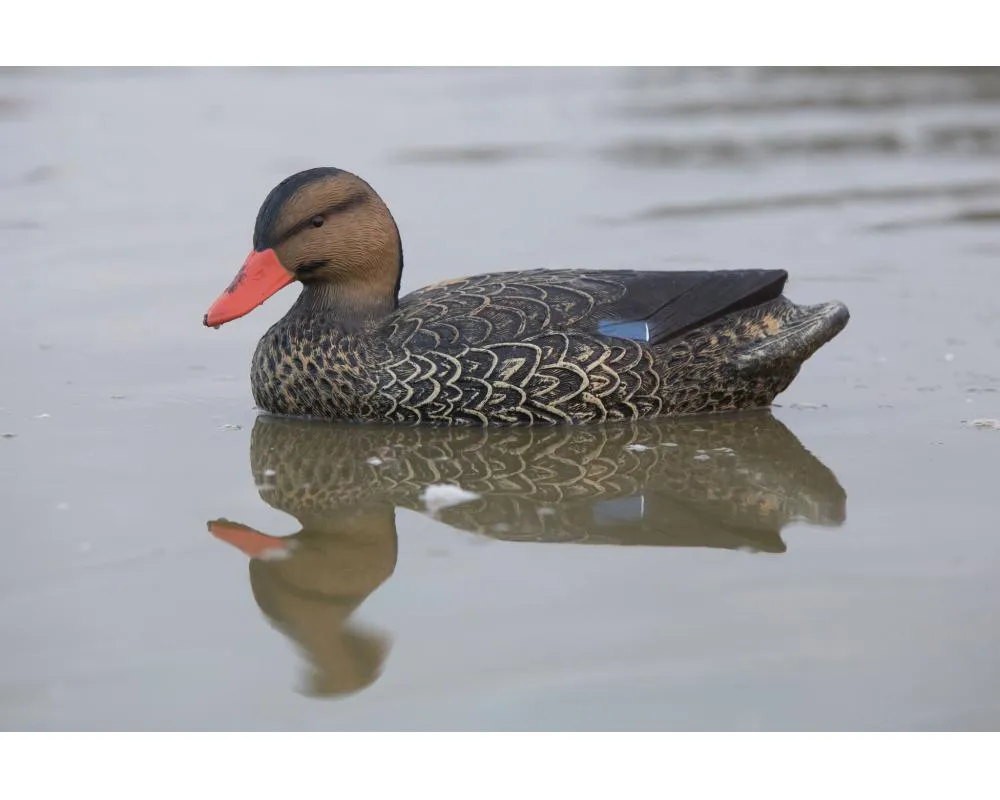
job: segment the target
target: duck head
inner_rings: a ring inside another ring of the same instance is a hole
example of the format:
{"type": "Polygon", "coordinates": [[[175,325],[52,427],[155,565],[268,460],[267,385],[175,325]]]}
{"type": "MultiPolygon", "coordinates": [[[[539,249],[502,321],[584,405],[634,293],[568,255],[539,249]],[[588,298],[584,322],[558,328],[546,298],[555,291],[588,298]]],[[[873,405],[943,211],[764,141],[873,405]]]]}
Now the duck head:
{"type": "Polygon", "coordinates": [[[396,308],[402,267],[402,255],[399,231],[387,207],[372,187],[356,175],[336,168],[314,168],[291,175],[272,189],[259,209],[254,230],[252,250],[232,282],[212,305],[203,319],[205,326],[218,327],[248,313],[293,281],[300,281],[304,287],[300,303],[312,310],[334,310],[343,321],[363,323],[380,317],[396,308]]]}

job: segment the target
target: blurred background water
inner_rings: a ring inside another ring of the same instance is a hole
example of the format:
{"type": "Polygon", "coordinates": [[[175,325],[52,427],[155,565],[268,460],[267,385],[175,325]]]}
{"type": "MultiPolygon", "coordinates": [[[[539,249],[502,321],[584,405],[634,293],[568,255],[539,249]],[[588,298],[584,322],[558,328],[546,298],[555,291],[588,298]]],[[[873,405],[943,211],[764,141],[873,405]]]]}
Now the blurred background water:
{"type": "Polygon", "coordinates": [[[1000,419],[1000,71],[991,69],[756,69],[5,70],[0,73],[0,321],[0,513],[6,553],[0,564],[0,727],[16,729],[610,728],[641,729],[992,729],[998,724],[1000,545],[995,530],[1000,431],[974,421],[1000,419]],[[385,198],[401,228],[406,259],[402,290],[481,271],[549,266],[656,269],[787,268],[794,302],[845,301],[852,323],[811,360],[771,414],[584,432],[456,435],[384,431],[384,441],[337,429],[255,424],[247,367],[256,340],[291,304],[285,293],[218,333],[201,327],[201,315],[242,263],[261,199],[286,174],[320,164],[358,172],[385,198]],[[420,488],[440,479],[474,486],[479,500],[430,514],[420,488]]]}

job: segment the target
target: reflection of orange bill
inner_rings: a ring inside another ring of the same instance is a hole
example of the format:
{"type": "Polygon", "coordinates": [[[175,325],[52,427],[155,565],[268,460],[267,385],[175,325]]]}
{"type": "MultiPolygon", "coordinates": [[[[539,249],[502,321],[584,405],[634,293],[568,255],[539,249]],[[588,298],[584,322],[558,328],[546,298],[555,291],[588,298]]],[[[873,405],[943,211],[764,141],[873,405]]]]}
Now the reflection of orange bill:
{"type": "Polygon", "coordinates": [[[257,559],[266,560],[285,557],[290,549],[292,543],[280,537],[276,537],[265,534],[247,526],[225,520],[216,520],[208,522],[208,529],[215,537],[236,547],[249,557],[257,559]]]}

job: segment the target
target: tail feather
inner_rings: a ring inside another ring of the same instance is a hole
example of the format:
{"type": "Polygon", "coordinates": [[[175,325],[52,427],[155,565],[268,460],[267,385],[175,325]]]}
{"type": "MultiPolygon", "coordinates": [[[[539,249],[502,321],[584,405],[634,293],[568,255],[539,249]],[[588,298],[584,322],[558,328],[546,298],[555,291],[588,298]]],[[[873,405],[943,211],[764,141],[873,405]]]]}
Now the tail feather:
{"type": "Polygon", "coordinates": [[[736,362],[740,368],[749,370],[772,369],[778,364],[785,363],[800,365],[843,330],[849,319],[849,311],[843,303],[833,302],[807,306],[798,306],[784,299],[775,303],[775,307],[763,315],[768,324],[768,332],[763,336],[746,344],[737,355],[736,362]]]}

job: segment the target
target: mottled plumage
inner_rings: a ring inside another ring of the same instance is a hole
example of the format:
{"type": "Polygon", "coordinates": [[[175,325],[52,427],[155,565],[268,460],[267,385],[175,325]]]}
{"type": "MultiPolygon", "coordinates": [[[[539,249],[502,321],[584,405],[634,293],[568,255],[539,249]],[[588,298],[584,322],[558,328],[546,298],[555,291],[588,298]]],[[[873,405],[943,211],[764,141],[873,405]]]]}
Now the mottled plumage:
{"type": "Polygon", "coordinates": [[[264,335],[253,358],[252,385],[258,407],[275,413],[400,423],[491,425],[586,423],[765,406],[791,383],[804,360],[847,321],[843,306],[797,307],[780,297],[712,318],[717,285],[773,282],[779,295],[784,272],[699,273],[583,272],[564,269],[484,275],[425,288],[404,297],[397,310],[371,329],[346,331],[332,314],[308,314],[295,309],[264,335]],[[643,303],[656,306],[666,321],[651,322],[651,342],[602,335],[600,322],[644,312],[643,303]],[[671,296],[656,292],[658,281],[673,287],[687,277],[694,288],[671,296]],[[691,309],[698,301],[708,321],[703,323],[691,309]]]}
{"type": "Polygon", "coordinates": [[[257,406],[272,413],[367,422],[468,426],[498,426],[604,422],[767,406],[794,379],[803,362],[844,327],[849,315],[841,303],[797,307],[781,295],[788,274],[781,270],[679,272],[540,270],[487,274],[434,284],[397,299],[403,259],[396,227],[383,203],[363,181],[340,170],[314,170],[287,179],[270,193],[259,213],[251,261],[270,259],[305,284],[293,309],[260,340],[252,362],[252,389],[257,406]]]}

